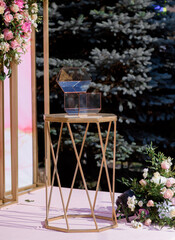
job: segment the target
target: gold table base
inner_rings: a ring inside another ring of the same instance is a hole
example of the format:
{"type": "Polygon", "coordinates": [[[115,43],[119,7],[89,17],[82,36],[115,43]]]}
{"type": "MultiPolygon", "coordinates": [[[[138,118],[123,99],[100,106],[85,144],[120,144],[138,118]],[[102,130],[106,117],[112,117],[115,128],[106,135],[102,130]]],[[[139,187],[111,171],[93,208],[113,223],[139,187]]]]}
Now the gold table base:
{"type": "Polygon", "coordinates": [[[65,114],[50,114],[44,115],[45,125],[45,156],[47,156],[47,144],[49,143],[51,150],[54,166],[53,174],[51,184],[51,188],[49,198],[48,197],[49,174],[49,170],[48,168],[50,165],[47,159],[45,159],[46,173],[46,218],[45,222],[46,228],[59,231],[66,232],[98,232],[117,227],[117,220],[114,205],[115,181],[115,164],[116,142],[116,125],[117,117],[112,114],[102,114],[90,115],[82,117],[74,116],[76,117],[70,117],[65,114]],[[91,202],[86,182],[80,160],[82,155],[83,150],[90,122],[91,123],[96,123],[103,157],[102,160],[98,178],[94,200],[93,205],[91,202]],[[70,136],[75,154],[77,162],[69,194],[66,206],[63,197],[62,189],[57,167],[58,158],[61,140],[63,128],[63,124],[67,125],[70,136]],[[79,168],[88,200],[91,212],[91,214],[87,215],[78,215],[80,214],[72,215],[68,215],[67,213],[75,181],[77,174],[79,168]],[[110,195],[112,207],[112,214],[111,218],[108,217],[95,215],[94,211],[98,192],[100,182],[102,173],[103,166],[104,166],[110,195]],[[56,176],[58,183],[60,194],[64,215],[52,218],[48,218],[50,206],[53,187],[55,176],[56,176]],[[105,155],[109,138],[110,131],[112,122],[114,123],[113,156],[113,190],[111,187],[107,164],[105,155]],[[92,218],[95,225],[95,229],[70,229],[68,219],[73,217],[88,218],[92,218]],[[81,147],[79,154],[78,153],[70,124],[72,123],[86,123],[86,128],[83,139],[81,147]],[[61,123],[60,132],[58,140],[58,144],[56,153],[56,157],[51,139],[50,133],[50,129],[49,122],[57,122],[61,123]],[[106,138],[105,145],[104,145],[103,141],[100,127],[100,123],[105,123],[106,121],[108,124],[108,130],[106,138]],[[55,227],[48,224],[55,220],[59,220],[60,219],[65,219],[67,228],[63,228],[55,227]],[[106,227],[99,228],[96,219],[101,219],[113,222],[106,227]],[[47,143],[47,137],[49,141],[47,143]]]}

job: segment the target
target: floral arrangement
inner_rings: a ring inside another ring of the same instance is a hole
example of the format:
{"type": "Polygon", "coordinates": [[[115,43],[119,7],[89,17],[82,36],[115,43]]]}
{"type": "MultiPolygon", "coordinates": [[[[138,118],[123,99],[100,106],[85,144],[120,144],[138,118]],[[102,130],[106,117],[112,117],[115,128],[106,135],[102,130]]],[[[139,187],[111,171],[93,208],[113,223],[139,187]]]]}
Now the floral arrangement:
{"type": "Polygon", "coordinates": [[[151,146],[147,148],[148,160],[147,158],[148,167],[143,170],[143,178],[139,181],[136,179],[132,179],[132,181],[123,178],[122,181],[128,186],[129,186],[133,196],[128,196],[126,200],[127,201],[126,206],[125,216],[127,217],[133,215],[136,217],[131,223],[134,228],[139,228],[143,224],[149,227],[152,223],[162,227],[166,225],[172,228],[175,228],[175,174],[172,162],[173,159],[164,155],[164,154],[160,152],[156,153],[154,148],[151,146]]]}
{"type": "Polygon", "coordinates": [[[0,71],[0,80],[4,80],[6,77],[11,75],[11,71],[10,64],[12,60],[16,63],[19,64],[21,60],[20,59],[22,54],[26,52],[30,39],[32,29],[32,25],[36,30],[39,19],[38,16],[38,6],[36,0],[0,0],[0,61],[8,70],[7,75],[6,75],[4,71],[0,71]]]}

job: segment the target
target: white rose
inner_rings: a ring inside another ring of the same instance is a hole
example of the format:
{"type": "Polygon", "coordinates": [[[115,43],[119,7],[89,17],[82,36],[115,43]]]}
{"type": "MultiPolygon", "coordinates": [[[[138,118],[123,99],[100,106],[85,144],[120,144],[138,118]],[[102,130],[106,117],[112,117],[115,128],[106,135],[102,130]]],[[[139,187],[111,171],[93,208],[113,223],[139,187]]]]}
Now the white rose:
{"type": "Polygon", "coordinates": [[[34,14],[31,16],[32,20],[36,21],[37,19],[37,14],[34,14]]]}
{"type": "Polygon", "coordinates": [[[15,13],[19,11],[19,8],[17,4],[13,4],[10,6],[10,10],[15,13]]]}
{"type": "Polygon", "coordinates": [[[143,202],[141,201],[139,201],[138,204],[139,207],[142,207],[143,206],[143,202]]]}
{"type": "Polygon", "coordinates": [[[138,229],[138,228],[142,228],[143,224],[134,220],[132,221],[131,222],[132,227],[138,229]]]}
{"type": "Polygon", "coordinates": [[[36,29],[38,25],[35,23],[33,25],[36,29]]]}
{"type": "Polygon", "coordinates": [[[3,6],[0,6],[0,14],[3,14],[5,9],[3,6]]]}
{"type": "Polygon", "coordinates": [[[155,178],[159,178],[160,177],[160,173],[159,172],[155,172],[154,175],[155,178]]]}
{"type": "Polygon", "coordinates": [[[167,178],[162,176],[160,176],[160,182],[161,184],[165,184],[167,180],[167,178]]]}
{"type": "Polygon", "coordinates": [[[174,218],[175,216],[175,207],[171,207],[169,213],[170,218],[174,218]]]}

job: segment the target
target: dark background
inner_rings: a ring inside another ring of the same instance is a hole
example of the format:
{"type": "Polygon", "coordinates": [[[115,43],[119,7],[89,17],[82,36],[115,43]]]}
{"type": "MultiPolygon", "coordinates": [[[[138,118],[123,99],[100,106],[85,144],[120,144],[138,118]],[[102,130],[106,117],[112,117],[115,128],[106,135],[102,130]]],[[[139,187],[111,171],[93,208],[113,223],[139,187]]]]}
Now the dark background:
{"type": "MultiPolygon", "coordinates": [[[[153,1],[131,0],[116,1],[108,0],[90,1],[83,0],[65,1],[50,1],[49,10],[49,39],[50,57],[49,61],[50,75],[50,113],[59,113],[64,112],[64,105],[63,94],[56,82],[56,77],[61,68],[65,66],[85,67],[92,77],[93,83],[88,92],[102,92],[102,112],[109,112],[118,115],[117,134],[116,180],[122,177],[142,177],[142,169],[146,166],[145,161],[147,157],[144,153],[147,145],[152,144],[166,155],[174,158],[175,152],[175,25],[175,14],[169,11],[163,12],[162,7],[174,6],[174,1],[153,1]]],[[[44,167],[44,137],[43,120],[44,106],[43,83],[43,36],[42,25],[39,25],[39,30],[36,35],[37,67],[37,90],[39,162],[40,168],[44,167]]],[[[82,156],[82,163],[89,188],[94,189],[96,182],[101,159],[101,155],[95,127],[91,127],[85,150],[82,156]]],[[[76,162],[67,129],[63,138],[58,166],[61,180],[63,186],[70,187],[76,162]]],[[[73,132],[77,142],[81,142],[84,126],[73,125],[73,132]]],[[[55,148],[59,129],[59,125],[51,124],[51,135],[55,148]]],[[[107,190],[106,179],[104,175],[100,186],[102,190],[107,190]]],[[[107,152],[109,164],[111,159],[112,145],[111,140],[107,152]]],[[[117,181],[117,191],[121,192],[127,188],[117,181]]],[[[76,181],[76,187],[81,188],[82,182],[79,174],[76,181]]],[[[42,4],[39,12],[42,16],[42,4]]],[[[105,124],[101,130],[106,131],[105,124]]],[[[80,144],[77,143],[78,149],[80,144]]]]}

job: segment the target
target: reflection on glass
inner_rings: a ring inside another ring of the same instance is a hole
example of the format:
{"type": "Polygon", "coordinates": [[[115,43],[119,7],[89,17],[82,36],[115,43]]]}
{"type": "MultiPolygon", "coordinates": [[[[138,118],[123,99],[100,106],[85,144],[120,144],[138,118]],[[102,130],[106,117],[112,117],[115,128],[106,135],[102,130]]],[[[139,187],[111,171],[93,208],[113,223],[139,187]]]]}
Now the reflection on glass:
{"type": "Polygon", "coordinates": [[[101,109],[101,94],[99,93],[65,93],[64,96],[64,105],[65,111],[69,114],[83,114],[94,113],[98,113],[101,109]]]}
{"type": "Polygon", "coordinates": [[[90,76],[84,68],[79,68],[65,67],[61,69],[57,79],[57,81],[63,92],[86,92],[89,87],[91,81],[91,77],[90,76]]]}
{"type": "Polygon", "coordinates": [[[60,71],[57,78],[57,82],[61,88],[64,93],[64,106],[65,110],[67,113],[72,115],[92,113],[98,113],[101,109],[101,94],[99,93],[86,93],[89,87],[91,81],[91,77],[90,76],[84,68],[63,67],[60,71]]]}
{"type": "Polygon", "coordinates": [[[77,81],[61,82],[61,81],[58,83],[61,88],[63,91],[64,92],[86,92],[89,87],[91,80],[87,80],[89,81],[77,81]]]}

